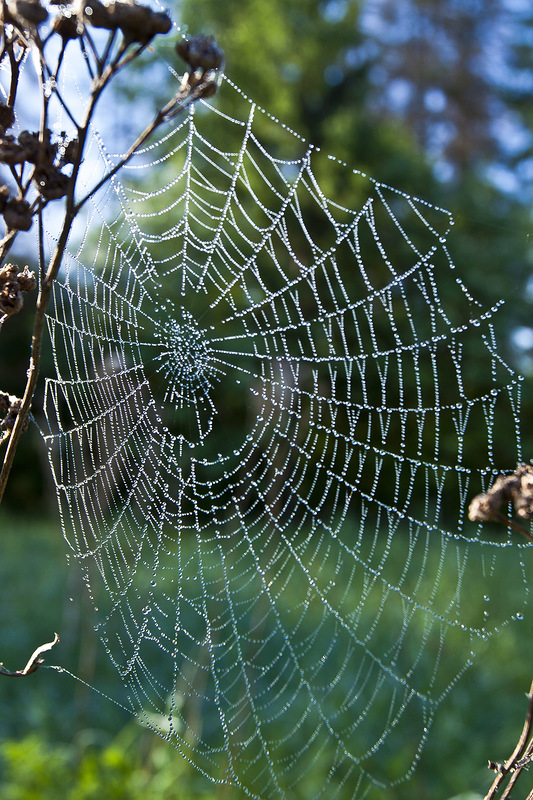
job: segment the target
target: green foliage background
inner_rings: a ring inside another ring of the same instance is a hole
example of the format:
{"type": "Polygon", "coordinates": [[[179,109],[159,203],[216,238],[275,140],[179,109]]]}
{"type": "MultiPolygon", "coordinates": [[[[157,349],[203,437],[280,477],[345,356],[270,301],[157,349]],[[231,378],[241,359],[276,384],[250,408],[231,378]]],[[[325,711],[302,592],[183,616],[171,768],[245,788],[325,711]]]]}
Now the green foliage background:
{"type": "MultiPolygon", "coordinates": [[[[3,604],[0,610],[2,636],[2,659],[7,669],[21,668],[35,645],[51,639],[54,629],[60,628],[62,640],[47,656],[46,664],[61,664],[98,690],[44,666],[29,679],[2,679],[0,686],[0,797],[4,800],[137,800],[149,797],[158,800],[232,800],[246,796],[227,786],[209,783],[170,746],[142,726],[98,691],[118,700],[116,674],[97,645],[96,635],[88,621],[91,617],[76,570],[67,566],[56,525],[25,521],[4,515],[0,517],[3,557],[0,561],[3,604]]],[[[465,671],[439,711],[416,771],[408,782],[398,784],[391,793],[374,790],[368,796],[374,800],[452,797],[471,790],[482,796],[492,780],[486,760],[504,760],[518,736],[526,710],[526,692],[530,682],[533,644],[527,620],[506,625],[497,636],[487,641],[478,660],[465,671]]],[[[296,792],[294,800],[305,800],[316,793],[330,765],[330,755],[326,750],[296,792]]],[[[492,598],[502,607],[511,607],[518,599],[519,587],[502,584],[499,597],[492,598]]],[[[402,767],[402,752],[391,755],[388,765],[391,777],[402,767]]],[[[514,556],[509,547],[500,552],[512,572],[514,556]]],[[[372,624],[372,608],[367,605],[361,625],[372,624]]],[[[442,660],[453,659],[453,636],[442,660]]],[[[429,560],[438,560],[438,553],[429,552],[429,560]]],[[[317,606],[317,625],[322,611],[317,606]]],[[[416,721],[413,736],[419,733],[416,721]]],[[[450,593],[456,588],[452,578],[450,593]]],[[[481,615],[484,609],[471,609],[481,615]]]]}

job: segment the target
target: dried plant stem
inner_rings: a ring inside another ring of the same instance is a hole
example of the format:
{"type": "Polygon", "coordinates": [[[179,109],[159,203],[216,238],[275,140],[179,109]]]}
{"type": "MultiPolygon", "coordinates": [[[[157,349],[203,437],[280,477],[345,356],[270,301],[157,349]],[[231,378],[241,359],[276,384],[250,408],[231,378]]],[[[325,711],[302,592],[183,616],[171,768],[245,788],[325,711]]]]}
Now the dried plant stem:
{"type": "Polygon", "coordinates": [[[521,525],[511,518],[499,513],[493,515],[493,519],[500,522],[516,531],[529,540],[533,542],[533,537],[529,531],[528,531],[521,525]]]}
{"type": "Polygon", "coordinates": [[[19,412],[9,438],[0,475],[0,502],[2,501],[20,436],[23,431],[31,406],[37,383],[40,367],[43,333],[46,311],[51,294],[54,282],[63,259],[66,246],[74,217],[70,214],[66,219],[48,270],[41,284],[36,304],[29,365],[27,373],[27,381],[19,412]]]}
{"type": "MultiPolygon", "coordinates": [[[[533,741],[531,737],[533,726],[533,680],[529,692],[529,702],[528,709],[522,732],[515,748],[512,754],[506,762],[498,768],[498,773],[484,799],[485,800],[493,800],[501,785],[510,773],[512,773],[507,786],[500,800],[507,800],[511,797],[511,792],[524,767],[529,764],[533,755],[533,741]]],[[[533,800],[533,791],[528,796],[527,800],[533,800]]]]}
{"type": "MultiPolygon", "coordinates": [[[[40,369],[42,343],[46,312],[51,295],[54,283],[62,263],[73,223],[77,213],[74,196],[85,144],[90,124],[97,102],[106,84],[102,80],[93,90],[86,111],[84,124],[78,131],[78,153],[73,165],[73,170],[67,194],[64,220],[61,232],[47,271],[42,279],[36,303],[30,355],[26,385],[18,415],[10,435],[0,474],[0,504],[3,498],[13,463],[18,443],[26,423],[34,396],[40,369]]],[[[44,98],[41,131],[46,125],[48,104],[44,98]]],[[[16,232],[10,232],[13,237],[16,232]]],[[[10,246],[11,241],[4,246],[10,246]]]]}
{"type": "Polygon", "coordinates": [[[40,646],[34,650],[24,669],[13,671],[9,671],[4,668],[2,663],[0,663],[0,675],[7,677],[23,677],[32,674],[37,671],[44,661],[43,654],[51,649],[61,640],[56,632],[52,641],[40,646]]]}
{"type": "MultiPolygon", "coordinates": [[[[77,126],[78,138],[77,154],[75,158],[65,200],[65,210],[63,226],[47,270],[44,273],[42,210],[47,202],[43,200],[36,201],[40,204],[35,206],[39,219],[39,259],[41,266],[41,283],[36,303],[29,364],[26,384],[17,418],[10,434],[0,474],[0,502],[2,501],[20,436],[25,429],[39,377],[43,336],[46,314],[55,281],[64,258],[73,223],[84,204],[119,172],[160,125],[181,112],[197,100],[211,93],[214,85],[212,76],[205,71],[199,78],[186,76],[178,93],[156,115],[154,119],[137,138],[119,161],[77,202],[75,196],[77,181],[87,138],[96,105],[102,93],[118,70],[140,53],[144,48],[143,44],[125,56],[122,48],[112,61],[106,64],[114,40],[114,33],[109,39],[105,54],[97,62],[98,67],[82,126],[77,126]]],[[[40,139],[44,147],[48,116],[48,101],[44,88],[45,64],[41,62],[41,86],[43,101],[41,120],[40,139]]],[[[8,231],[0,244],[0,264],[10,248],[17,231],[8,231]]],[[[22,187],[21,194],[26,192],[22,187]]]]}

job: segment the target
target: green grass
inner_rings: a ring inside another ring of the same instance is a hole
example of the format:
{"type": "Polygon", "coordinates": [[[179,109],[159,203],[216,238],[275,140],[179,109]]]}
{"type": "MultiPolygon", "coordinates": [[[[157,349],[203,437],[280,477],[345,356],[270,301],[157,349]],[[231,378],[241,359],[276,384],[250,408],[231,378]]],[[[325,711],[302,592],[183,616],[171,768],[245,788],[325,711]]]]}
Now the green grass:
{"type": "MultiPolygon", "coordinates": [[[[240,792],[223,785],[210,784],[167,743],[145,730],[128,714],[78,681],[50,669],[42,669],[26,679],[0,681],[0,797],[4,800],[93,800],[135,800],[147,797],[168,800],[217,800],[242,797],[240,792]]],[[[525,696],[533,674],[533,638],[526,608],[526,620],[503,625],[498,635],[471,640],[478,656],[440,706],[413,778],[388,792],[372,791],[368,800],[446,798],[472,790],[483,794],[493,778],[486,765],[489,758],[500,762],[509,755],[521,728],[527,705],[525,696]]],[[[85,592],[75,569],[68,566],[59,524],[0,517],[2,552],[0,563],[0,614],[2,637],[0,659],[7,669],[21,669],[35,647],[52,639],[54,630],[61,634],[61,643],[47,655],[46,664],[60,664],[120,702],[119,680],[98,645],[85,592]]],[[[459,603],[470,623],[484,618],[486,585],[490,585],[490,616],[503,619],[522,606],[524,591],[515,547],[487,551],[479,561],[476,549],[467,562],[459,603]]],[[[439,586],[440,600],[456,592],[460,545],[443,559],[437,549],[427,551],[427,576],[434,575],[438,564],[443,564],[439,586]]],[[[458,627],[449,629],[442,658],[442,669],[453,677],[457,660],[456,647],[464,650],[468,635],[458,627]]],[[[332,754],[326,752],[313,766],[307,780],[294,794],[303,800],[312,794],[328,771],[332,754]]],[[[377,758],[386,759],[390,776],[397,774],[402,753],[379,751],[377,758]]],[[[359,626],[370,625],[371,603],[364,605],[359,626]]],[[[409,720],[405,726],[406,748],[411,748],[409,720]]],[[[519,551],[525,563],[530,560],[528,548],[519,551]]],[[[396,546],[404,553],[405,543],[398,535],[396,546]]],[[[301,597],[295,582],[294,605],[301,597]]],[[[413,739],[420,733],[412,721],[413,739]]],[[[380,623],[387,625],[386,613],[380,623]]]]}

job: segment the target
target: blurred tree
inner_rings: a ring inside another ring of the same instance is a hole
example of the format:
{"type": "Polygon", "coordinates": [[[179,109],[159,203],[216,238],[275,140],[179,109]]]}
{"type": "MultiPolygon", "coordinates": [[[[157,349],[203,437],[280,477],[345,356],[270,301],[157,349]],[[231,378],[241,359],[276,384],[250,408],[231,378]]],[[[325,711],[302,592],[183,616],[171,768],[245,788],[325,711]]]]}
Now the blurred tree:
{"type": "Polygon", "coordinates": [[[366,3],[363,25],[376,50],[376,60],[370,78],[373,85],[372,102],[385,117],[395,115],[405,120],[427,154],[436,161],[439,176],[461,183],[471,171],[488,170],[488,176],[499,177],[501,187],[517,188],[526,174],[511,174],[510,170],[531,153],[532,137],[529,129],[528,108],[533,84],[531,35],[532,13],[526,4],[510,3],[504,0],[409,0],[398,4],[395,0],[376,0],[366,3]]]}
{"type": "MultiPolygon", "coordinates": [[[[525,203],[527,167],[532,145],[527,123],[533,111],[527,100],[533,81],[533,45],[528,34],[533,17],[529,8],[499,0],[410,0],[402,4],[391,0],[255,0],[245,3],[228,0],[223,6],[215,0],[185,0],[180,16],[194,34],[201,29],[215,34],[223,44],[228,58],[228,75],[251,98],[312,143],[379,180],[451,210],[458,224],[450,241],[452,255],[476,297],[490,305],[502,297],[507,303],[495,321],[508,357],[518,363],[512,335],[517,326],[530,324],[531,304],[527,288],[531,270],[530,211],[525,203]]],[[[340,184],[335,185],[335,200],[349,202],[340,184]]],[[[346,194],[353,193],[353,186],[346,180],[346,194]]]]}
{"type": "Polygon", "coordinates": [[[374,44],[360,26],[361,4],[358,0],[346,2],[318,2],[314,0],[252,0],[245,4],[230,0],[223,6],[215,0],[185,1],[181,11],[181,19],[193,33],[198,32],[200,19],[203,31],[212,32],[223,44],[228,60],[228,75],[251,99],[314,145],[346,161],[352,166],[394,183],[402,183],[409,192],[423,194],[429,190],[431,173],[407,126],[401,124],[397,118],[384,119],[370,103],[373,86],[369,76],[376,67],[377,52],[374,44]]]}

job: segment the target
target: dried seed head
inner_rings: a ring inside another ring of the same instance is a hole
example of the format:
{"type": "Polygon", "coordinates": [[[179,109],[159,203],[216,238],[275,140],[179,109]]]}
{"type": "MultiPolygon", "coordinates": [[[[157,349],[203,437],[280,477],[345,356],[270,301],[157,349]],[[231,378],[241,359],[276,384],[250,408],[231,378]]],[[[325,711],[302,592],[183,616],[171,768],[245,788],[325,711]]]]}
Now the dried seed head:
{"type": "Polygon", "coordinates": [[[3,213],[4,220],[7,228],[16,230],[27,231],[31,228],[32,222],[32,215],[29,203],[23,199],[16,199],[12,198],[7,201],[4,208],[3,213]]]}
{"type": "Polygon", "coordinates": [[[522,519],[529,520],[533,519],[533,465],[521,463],[517,465],[515,472],[505,475],[500,475],[486,493],[475,496],[470,504],[468,517],[472,521],[484,522],[493,520],[501,521],[500,509],[503,504],[513,502],[516,516],[522,519]]]}
{"type": "Polygon", "coordinates": [[[39,0],[7,0],[7,8],[12,18],[16,21],[20,21],[24,24],[29,24],[35,26],[39,25],[48,18],[48,13],[44,7],[40,4],[39,0]]]}
{"type": "Polygon", "coordinates": [[[15,141],[15,137],[11,135],[5,135],[0,138],[0,162],[12,166],[16,164],[23,163],[25,159],[24,151],[22,147],[15,141]]]}
{"type": "Polygon", "coordinates": [[[9,189],[5,184],[0,187],[0,213],[2,213],[9,198],[9,189]]]}
{"type": "MultiPolygon", "coordinates": [[[[5,418],[0,423],[0,427],[7,431],[11,431],[15,424],[23,401],[15,396],[8,396],[9,404],[5,418]]],[[[22,430],[24,432],[29,428],[29,418],[25,420],[22,430]]]]}
{"type": "Polygon", "coordinates": [[[154,11],[147,6],[133,2],[129,2],[122,0],[117,0],[109,5],[110,16],[116,27],[120,29],[128,42],[137,42],[143,44],[147,43],[158,34],[165,34],[169,32],[172,26],[171,18],[167,13],[154,11]]]}
{"type": "Polygon", "coordinates": [[[0,287],[0,314],[7,316],[14,314],[20,311],[23,305],[23,298],[19,291],[12,289],[6,285],[0,287]]]}
{"type": "Polygon", "coordinates": [[[8,264],[0,269],[0,313],[6,315],[11,315],[18,312],[21,308],[23,304],[23,299],[22,292],[33,290],[36,285],[34,272],[30,272],[27,266],[20,272],[18,267],[12,264],[8,264]]]}
{"type": "Polygon", "coordinates": [[[12,107],[0,102],[0,128],[3,133],[10,128],[13,124],[15,119],[14,111],[12,107]]]}
{"type": "Polygon", "coordinates": [[[68,175],[63,174],[59,169],[50,166],[48,167],[38,168],[35,172],[33,179],[36,185],[38,191],[42,197],[48,200],[52,200],[59,199],[67,194],[70,179],[68,175]]]}
{"type": "Polygon", "coordinates": [[[214,96],[218,88],[217,84],[215,80],[210,80],[205,82],[200,90],[200,94],[201,98],[206,99],[210,98],[210,97],[214,96]]]}
{"type": "Polygon", "coordinates": [[[81,26],[79,24],[77,17],[67,12],[62,12],[57,16],[56,16],[52,25],[52,30],[60,36],[64,42],[75,39],[80,35],[81,26]]]}
{"type": "Polygon", "coordinates": [[[28,266],[25,266],[22,271],[18,275],[18,281],[21,291],[30,291],[36,288],[36,284],[35,273],[32,271],[30,271],[28,266]]]}
{"type": "Polygon", "coordinates": [[[23,131],[19,134],[18,141],[23,150],[24,155],[24,159],[30,163],[47,165],[53,164],[57,150],[57,145],[50,143],[51,132],[48,128],[45,132],[45,137],[44,141],[40,141],[40,134],[37,132],[31,133],[28,131],[23,131]]]}
{"type": "Polygon", "coordinates": [[[516,473],[519,479],[519,486],[515,492],[513,498],[517,517],[527,520],[533,519],[533,466],[530,464],[519,464],[517,468],[516,473]]]}
{"type": "Polygon", "coordinates": [[[112,30],[117,29],[111,22],[108,7],[98,0],[81,0],[78,15],[83,19],[83,22],[87,23],[94,27],[112,30]]]}
{"type": "Polygon", "coordinates": [[[81,9],[80,13],[84,22],[94,27],[102,28],[112,31],[121,29],[126,43],[138,42],[146,45],[155,35],[168,33],[172,26],[171,20],[167,12],[157,12],[146,6],[129,0],[116,0],[115,2],[103,3],[98,0],[81,0],[81,9]]]}
{"type": "Polygon", "coordinates": [[[223,52],[216,43],[214,37],[210,36],[199,36],[194,38],[180,40],[176,46],[176,51],[179,57],[188,64],[192,72],[199,70],[202,72],[206,72],[220,69],[224,61],[224,56],[223,52]]]}
{"type": "Polygon", "coordinates": [[[62,134],[62,138],[59,144],[58,149],[59,163],[61,166],[67,164],[73,164],[77,158],[79,146],[78,140],[76,139],[67,140],[66,134],[62,134]]]}
{"type": "Polygon", "coordinates": [[[469,519],[474,522],[484,522],[491,521],[498,512],[500,507],[500,503],[492,495],[488,494],[481,494],[473,498],[470,504],[468,515],[469,519]]]}

